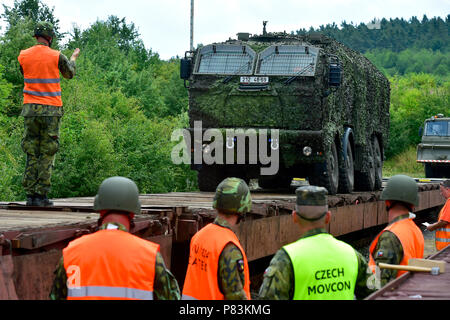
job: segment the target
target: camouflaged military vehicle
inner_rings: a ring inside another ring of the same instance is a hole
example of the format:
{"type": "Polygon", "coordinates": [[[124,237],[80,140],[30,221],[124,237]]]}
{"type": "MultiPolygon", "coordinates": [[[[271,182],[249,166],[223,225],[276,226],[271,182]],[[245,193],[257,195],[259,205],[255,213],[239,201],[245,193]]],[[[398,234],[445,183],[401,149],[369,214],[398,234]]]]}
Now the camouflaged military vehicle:
{"type": "Polygon", "coordinates": [[[417,147],[417,162],[425,164],[425,174],[427,178],[437,178],[450,177],[450,118],[446,117],[442,114],[437,115],[425,120],[424,127],[420,129],[423,133],[421,142],[417,147]]]}
{"type": "MultiPolygon", "coordinates": [[[[264,30],[262,35],[238,34],[236,39],[201,46],[181,59],[180,75],[188,89],[190,132],[200,123],[202,132],[210,128],[217,128],[223,133],[224,149],[237,147],[224,136],[227,129],[236,128],[254,132],[260,137],[267,139],[271,154],[279,151],[279,167],[276,174],[264,175],[260,169],[267,163],[251,161],[230,163],[225,161],[211,162],[191,162],[191,167],[198,171],[198,184],[201,191],[213,191],[225,176],[235,176],[245,179],[258,178],[259,185],[264,188],[289,187],[293,177],[307,178],[310,184],[326,187],[330,194],[351,192],[355,190],[373,190],[381,188],[382,177],[383,149],[388,140],[389,124],[390,87],[387,78],[367,59],[359,53],[330,38],[317,33],[300,36],[283,33],[268,33],[264,30]],[[263,130],[272,132],[270,136],[262,135],[263,130]],[[278,134],[275,144],[273,138],[274,131],[278,134]]],[[[194,160],[195,146],[200,146],[204,155],[213,151],[207,138],[197,142],[192,134],[191,151],[194,160]]],[[[247,137],[245,141],[249,153],[251,139],[247,137]]]]}

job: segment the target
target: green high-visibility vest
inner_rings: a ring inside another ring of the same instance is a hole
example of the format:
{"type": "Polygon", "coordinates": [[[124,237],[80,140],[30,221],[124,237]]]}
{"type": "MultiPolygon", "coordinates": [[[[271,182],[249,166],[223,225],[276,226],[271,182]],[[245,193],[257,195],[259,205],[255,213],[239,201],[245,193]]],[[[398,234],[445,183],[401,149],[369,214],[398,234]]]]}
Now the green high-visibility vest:
{"type": "Polygon", "coordinates": [[[358,259],[354,250],[350,245],[336,239],[331,235],[327,233],[322,233],[315,235],[300,239],[283,247],[290,257],[293,267],[295,279],[294,295],[293,300],[349,300],[354,299],[354,292],[358,271],[358,259]]]}

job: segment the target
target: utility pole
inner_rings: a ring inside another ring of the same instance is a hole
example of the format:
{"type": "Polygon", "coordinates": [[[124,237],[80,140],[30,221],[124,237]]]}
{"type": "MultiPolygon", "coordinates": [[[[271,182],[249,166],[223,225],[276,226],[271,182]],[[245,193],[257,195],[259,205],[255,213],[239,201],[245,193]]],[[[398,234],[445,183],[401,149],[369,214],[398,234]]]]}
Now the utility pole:
{"type": "Polygon", "coordinates": [[[191,8],[190,25],[190,50],[191,52],[194,51],[193,41],[194,23],[194,0],[191,0],[191,8]]]}

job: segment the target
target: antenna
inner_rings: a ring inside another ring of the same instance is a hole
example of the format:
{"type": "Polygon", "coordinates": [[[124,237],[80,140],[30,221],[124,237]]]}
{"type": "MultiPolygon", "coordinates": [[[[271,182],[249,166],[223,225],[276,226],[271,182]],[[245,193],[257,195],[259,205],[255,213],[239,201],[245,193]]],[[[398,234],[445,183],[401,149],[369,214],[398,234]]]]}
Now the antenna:
{"type": "Polygon", "coordinates": [[[193,41],[194,23],[194,0],[191,0],[191,8],[190,25],[190,51],[194,51],[193,41]]]}

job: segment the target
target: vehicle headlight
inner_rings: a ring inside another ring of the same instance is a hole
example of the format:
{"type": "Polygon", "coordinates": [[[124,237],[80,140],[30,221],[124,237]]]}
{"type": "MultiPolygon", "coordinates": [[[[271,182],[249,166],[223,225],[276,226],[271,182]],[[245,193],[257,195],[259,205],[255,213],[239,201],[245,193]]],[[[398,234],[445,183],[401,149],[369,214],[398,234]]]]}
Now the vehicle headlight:
{"type": "Polygon", "coordinates": [[[307,146],[303,148],[303,154],[306,156],[310,156],[312,153],[312,148],[308,146],[307,146]]]}

